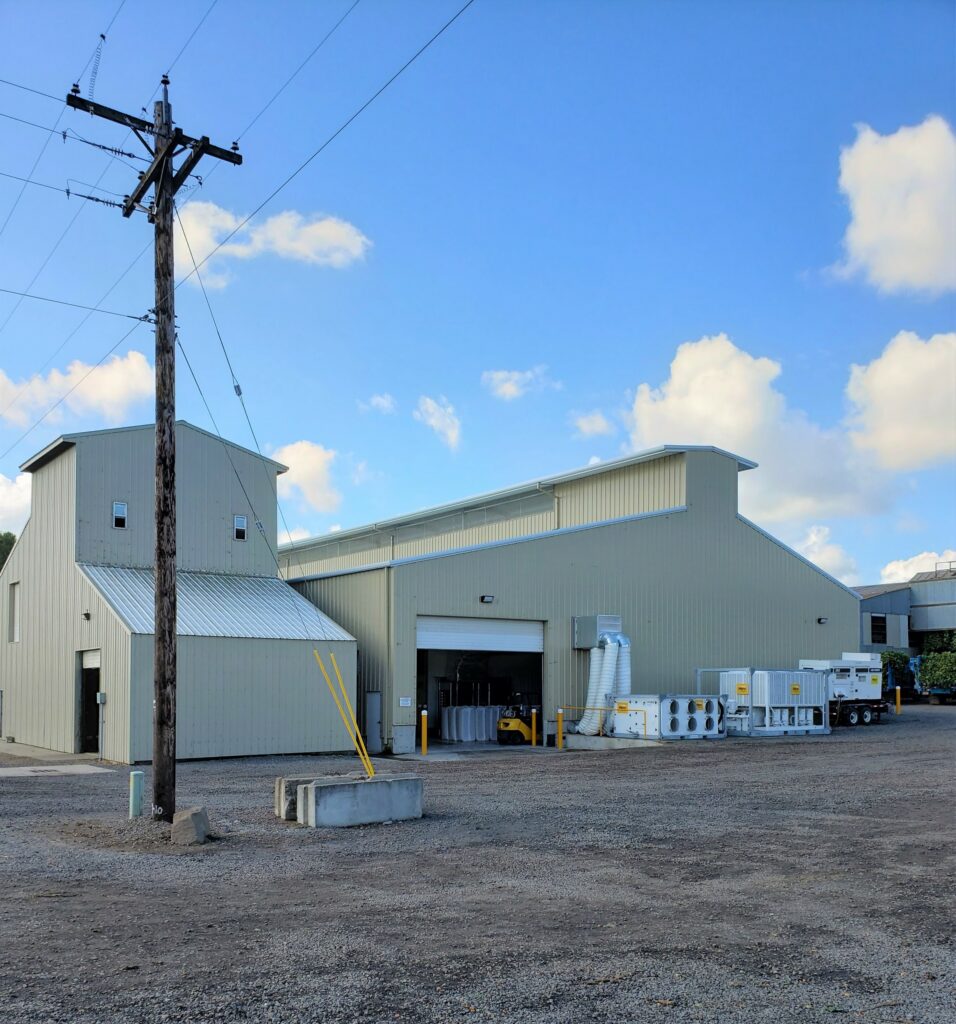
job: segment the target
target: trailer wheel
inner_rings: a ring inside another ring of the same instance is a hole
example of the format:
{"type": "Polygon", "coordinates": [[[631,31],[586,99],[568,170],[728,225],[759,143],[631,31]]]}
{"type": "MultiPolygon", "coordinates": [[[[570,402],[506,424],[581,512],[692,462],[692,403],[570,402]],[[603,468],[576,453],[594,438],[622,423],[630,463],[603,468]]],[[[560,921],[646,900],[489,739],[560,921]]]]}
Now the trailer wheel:
{"type": "Polygon", "coordinates": [[[871,725],[873,718],[873,712],[871,708],[867,707],[861,709],[861,721],[863,725],[871,725]]]}
{"type": "Polygon", "coordinates": [[[859,724],[860,718],[859,712],[857,708],[848,708],[845,712],[845,718],[848,726],[855,726],[859,724]]]}

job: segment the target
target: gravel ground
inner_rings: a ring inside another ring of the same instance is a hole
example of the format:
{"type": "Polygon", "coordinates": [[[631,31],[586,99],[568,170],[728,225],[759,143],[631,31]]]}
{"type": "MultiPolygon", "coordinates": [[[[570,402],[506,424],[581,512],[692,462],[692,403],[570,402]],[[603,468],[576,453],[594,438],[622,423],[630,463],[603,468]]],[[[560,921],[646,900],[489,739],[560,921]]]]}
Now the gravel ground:
{"type": "Polygon", "coordinates": [[[624,753],[494,754],[438,763],[382,762],[390,770],[415,770],[424,775],[426,816],[418,822],[344,830],[310,830],[277,821],[271,814],[273,776],[354,769],[345,759],[288,757],[188,763],[179,766],[179,804],[206,804],[218,839],[205,848],[172,848],[165,825],[125,821],[126,769],[107,775],[0,779],[0,1022],[140,1023],[145,1022],[616,1022],[951,1022],[956,995],[952,939],[955,832],[953,801],[956,707],[906,707],[902,717],[820,738],[678,744],[624,753]]]}

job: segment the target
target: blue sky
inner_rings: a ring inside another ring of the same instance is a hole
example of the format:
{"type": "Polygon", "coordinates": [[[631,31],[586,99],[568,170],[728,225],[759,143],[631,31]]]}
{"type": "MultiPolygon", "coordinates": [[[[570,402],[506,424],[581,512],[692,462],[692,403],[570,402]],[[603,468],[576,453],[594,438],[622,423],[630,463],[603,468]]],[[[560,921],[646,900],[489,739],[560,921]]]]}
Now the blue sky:
{"type": "MultiPolygon", "coordinates": [[[[290,526],[313,534],[383,518],[665,442],[718,444],[761,463],[743,482],[743,512],[850,582],[874,582],[891,562],[956,549],[956,253],[949,237],[956,218],[953,5],[945,2],[476,2],[431,48],[203,268],[208,293],[263,446],[294,463],[282,502],[290,526]]],[[[194,251],[246,216],[451,17],[461,3],[363,0],[242,140],[243,167],[201,167],[208,180],[181,200],[194,251]]],[[[174,117],[186,132],[229,145],[353,2],[259,4],[219,0],[171,71],[174,117]]],[[[151,237],[147,220],[28,185],[0,238],[0,287],[25,290],[76,212],[79,216],[30,290],[93,306],[151,237]]],[[[97,313],[45,364],[85,314],[27,299],[0,331],[0,411],[0,450],[5,450],[132,325],[97,313]]],[[[115,352],[122,361],[94,377],[0,461],[0,526],[18,528],[27,492],[16,466],[58,433],[150,419],[151,331],[141,326],[115,352]]],[[[3,4],[2,77],[56,95],[67,92],[118,7],[118,0],[92,3],[3,4]]],[[[210,4],[171,2],[167,24],[156,26],[153,6],[128,0],[108,31],[95,84],[95,99],[133,112],[143,106],[210,4]]],[[[251,441],[201,294],[189,281],[177,291],[179,332],[223,434],[243,444],[251,441]]],[[[55,136],[36,165],[34,181],[86,192],[86,181],[123,195],[135,171],[96,149],[55,136]]],[[[124,130],[70,111],[50,100],[0,83],[0,112],[136,151],[124,130]]],[[[0,171],[27,177],[46,137],[37,129],[0,117],[0,171]]],[[[153,303],[149,252],[102,305],[138,315],[153,303]]],[[[209,418],[183,365],[179,367],[178,414],[208,429],[209,418]]],[[[0,177],[0,224],[13,206],[21,183],[0,177]]],[[[0,324],[17,300],[0,294],[0,324]]]]}

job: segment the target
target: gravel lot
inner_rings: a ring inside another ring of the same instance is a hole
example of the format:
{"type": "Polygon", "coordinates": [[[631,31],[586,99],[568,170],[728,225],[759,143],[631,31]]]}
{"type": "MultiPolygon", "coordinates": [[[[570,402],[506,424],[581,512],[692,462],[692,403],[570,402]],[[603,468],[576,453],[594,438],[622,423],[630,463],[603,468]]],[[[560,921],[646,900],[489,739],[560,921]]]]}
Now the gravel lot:
{"type": "Polygon", "coordinates": [[[426,817],[419,822],[337,831],[309,830],[276,821],[271,814],[273,776],[354,769],[354,759],[297,757],[190,763],[179,766],[179,804],[205,803],[221,840],[198,850],[173,849],[159,824],[125,821],[126,774],[0,780],[0,1021],[14,1022],[357,1022],[361,1021],[680,1022],[952,1021],[954,1000],[953,910],[956,707],[909,707],[879,726],[840,730],[826,738],[678,744],[626,753],[496,754],[425,764],[385,761],[389,770],[420,770],[426,781],[426,817]]]}

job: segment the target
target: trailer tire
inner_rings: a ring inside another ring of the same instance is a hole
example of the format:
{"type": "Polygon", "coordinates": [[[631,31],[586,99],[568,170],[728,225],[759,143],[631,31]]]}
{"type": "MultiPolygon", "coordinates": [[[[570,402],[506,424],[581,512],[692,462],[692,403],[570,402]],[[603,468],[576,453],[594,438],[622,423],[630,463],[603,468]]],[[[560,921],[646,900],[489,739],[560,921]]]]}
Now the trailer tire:
{"type": "Polygon", "coordinates": [[[873,720],[873,712],[871,708],[865,707],[860,710],[861,725],[870,725],[873,720]]]}
{"type": "Polygon", "coordinates": [[[860,715],[857,708],[852,707],[845,710],[845,721],[848,726],[855,726],[859,724],[860,719],[860,715]]]}

